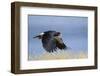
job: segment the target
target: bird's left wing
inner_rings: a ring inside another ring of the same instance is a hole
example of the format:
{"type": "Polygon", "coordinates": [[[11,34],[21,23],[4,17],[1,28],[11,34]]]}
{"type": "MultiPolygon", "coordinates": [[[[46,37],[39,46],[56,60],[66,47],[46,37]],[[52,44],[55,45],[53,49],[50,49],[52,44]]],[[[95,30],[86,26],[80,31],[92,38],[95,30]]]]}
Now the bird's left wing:
{"type": "Polygon", "coordinates": [[[57,47],[56,48],[56,43],[54,39],[55,38],[46,38],[48,39],[44,38],[43,37],[42,42],[44,48],[47,52],[51,52],[56,51],[57,47]]]}
{"type": "Polygon", "coordinates": [[[54,38],[56,43],[56,47],[57,47],[62,50],[62,49],[66,49],[67,47],[64,43],[61,37],[57,36],[54,38]]]}

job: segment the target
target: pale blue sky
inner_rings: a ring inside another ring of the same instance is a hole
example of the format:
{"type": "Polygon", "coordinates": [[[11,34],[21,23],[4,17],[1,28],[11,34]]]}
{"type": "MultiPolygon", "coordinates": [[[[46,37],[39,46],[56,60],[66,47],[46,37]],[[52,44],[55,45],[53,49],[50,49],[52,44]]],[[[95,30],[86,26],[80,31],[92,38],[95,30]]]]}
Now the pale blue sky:
{"type": "Polygon", "coordinates": [[[86,52],[89,50],[87,50],[88,48],[88,34],[87,36],[88,30],[88,18],[86,17],[82,17],[66,16],[45,16],[39,15],[41,16],[35,15],[29,15],[28,18],[28,49],[29,55],[33,54],[37,55],[35,54],[40,54],[44,52],[45,50],[43,49],[41,41],[38,39],[34,39],[32,38],[42,32],[50,30],[54,30],[60,32],[61,32],[63,40],[66,45],[72,49],[70,50],[74,50],[74,52],[77,52],[81,50],[82,52],[82,50],[86,52]]]}

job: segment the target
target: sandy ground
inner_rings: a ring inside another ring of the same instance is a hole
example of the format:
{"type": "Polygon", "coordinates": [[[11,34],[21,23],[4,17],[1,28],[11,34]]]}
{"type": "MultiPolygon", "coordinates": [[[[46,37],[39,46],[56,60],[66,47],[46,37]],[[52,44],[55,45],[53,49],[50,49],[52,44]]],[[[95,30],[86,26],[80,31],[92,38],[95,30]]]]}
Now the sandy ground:
{"type": "Polygon", "coordinates": [[[72,50],[59,50],[56,52],[51,53],[45,52],[40,55],[36,56],[35,55],[34,53],[33,56],[29,56],[29,60],[53,60],[56,59],[54,60],[59,59],[76,59],[87,58],[88,56],[86,55],[88,54],[82,51],[76,53],[71,51],[72,50]]]}

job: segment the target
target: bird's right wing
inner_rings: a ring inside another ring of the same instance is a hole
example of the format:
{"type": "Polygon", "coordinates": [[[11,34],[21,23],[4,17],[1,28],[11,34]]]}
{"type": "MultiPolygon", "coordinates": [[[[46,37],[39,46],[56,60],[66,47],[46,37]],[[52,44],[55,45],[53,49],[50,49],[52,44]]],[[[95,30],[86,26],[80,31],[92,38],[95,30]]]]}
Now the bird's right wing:
{"type": "Polygon", "coordinates": [[[57,36],[55,38],[56,45],[59,49],[63,50],[61,49],[66,49],[67,47],[64,43],[61,37],[57,36]]]}

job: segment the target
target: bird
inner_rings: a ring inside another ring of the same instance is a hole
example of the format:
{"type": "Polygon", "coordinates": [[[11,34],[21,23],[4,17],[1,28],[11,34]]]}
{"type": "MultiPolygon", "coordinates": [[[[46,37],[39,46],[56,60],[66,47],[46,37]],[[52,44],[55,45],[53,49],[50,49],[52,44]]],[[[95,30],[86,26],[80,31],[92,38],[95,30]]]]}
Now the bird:
{"type": "Polygon", "coordinates": [[[41,40],[43,47],[46,51],[50,53],[56,51],[57,51],[57,49],[63,50],[67,49],[67,47],[64,43],[61,37],[60,38],[61,33],[59,32],[54,31],[51,30],[43,32],[38,35],[32,38],[37,38],[41,40]]]}

